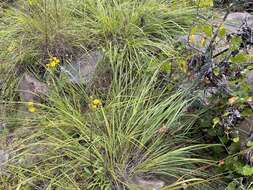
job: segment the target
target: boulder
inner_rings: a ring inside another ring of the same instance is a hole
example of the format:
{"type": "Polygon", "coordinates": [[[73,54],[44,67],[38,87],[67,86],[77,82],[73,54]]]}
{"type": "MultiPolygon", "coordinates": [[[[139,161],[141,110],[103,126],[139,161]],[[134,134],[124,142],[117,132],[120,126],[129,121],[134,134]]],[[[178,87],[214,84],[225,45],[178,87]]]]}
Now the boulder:
{"type": "Polygon", "coordinates": [[[103,58],[103,54],[99,51],[92,51],[83,55],[79,58],[75,62],[70,64],[66,64],[62,66],[60,66],[61,73],[64,73],[68,78],[71,83],[78,84],[85,84],[85,85],[89,84],[92,80],[98,64],[102,59],[103,58]]]}
{"type": "Polygon", "coordinates": [[[233,12],[235,13],[230,13],[227,18],[224,24],[224,26],[228,33],[234,33],[238,32],[238,31],[242,25],[246,22],[249,27],[253,28],[253,15],[250,14],[246,12],[233,12]]]}
{"type": "MultiPolygon", "coordinates": [[[[250,14],[246,12],[233,12],[228,15],[228,16],[225,22],[224,23],[224,27],[226,31],[227,34],[236,33],[239,31],[241,26],[246,22],[249,27],[253,28],[253,15],[250,14]]],[[[203,36],[199,35],[192,35],[192,39],[194,39],[193,41],[188,44],[189,38],[188,40],[188,35],[179,36],[177,37],[177,41],[187,45],[186,48],[188,49],[192,49],[192,47],[201,51],[204,52],[208,46],[210,41],[210,39],[206,38],[204,45],[201,45],[201,40],[203,39],[204,35],[203,33],[203,36]]],[[[220,52],[228,47],[226,40],[222,39],[218,39],[218,44],[216,45],[217,49],[216,52],[220,52]]],[[[218,26],[220,24],[221,24],[225,13],[222,13],[217,16],[218,18],[214,20],[209,22],[210,24],[218,26]]]]}
{"type": "Polygon", "coordinates": [[[135,188],[139,190],[158,190],[162,189],[165,185],[165,182],[161,180],[152,178],[153,179],[148,179],[147,177],[147,179],[143,177],[135,176],[132,181],[133,181],[133,189],[135,188]]]}
{"type": "Polygon", "coordinates": [[[246,144],[250,134],[253,132],[253,114],[251,115],[247,118],[242,121],[239,125],[238,129],[239,129],[240,138],[241,146],[244,147],[245,147],[246,144]]]}
{"type": "Polygon", "coordinates": [[[33,76],[27,73],[26,72],[20,81],[18,89],[21,101],[27,102],[30,101],[40,102],[40,98],[39,96],[44,94],[44,95],[48,93],[48,88],[47,84],[40,81],[33,76]]]}
{"type": "Polygon", "coordinates": [[[7,151],[3,150],[0,149],[0,175],[4,173],[4,171],[5,165],[9,158],[9,153],[7,151]]]}
{"type": "Polygon", "coordinates": [[[250,94],[253,95],[253,70],[250,70],[247,74],[245,79],[247,84],[248,84],[248,85],[250,89],[250,94]]]}

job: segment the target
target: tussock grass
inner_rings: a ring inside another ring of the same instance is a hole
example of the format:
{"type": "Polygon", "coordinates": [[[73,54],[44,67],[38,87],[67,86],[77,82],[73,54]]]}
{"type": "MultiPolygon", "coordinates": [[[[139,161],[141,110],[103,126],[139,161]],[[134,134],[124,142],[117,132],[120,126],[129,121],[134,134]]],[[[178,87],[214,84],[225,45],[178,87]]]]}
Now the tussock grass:
{"type": "Polygon", "coordinates": [[[133,184],[134,177],[138,176],[161,177],[166,179],[168,184],[177,186],[186,180],[187,183],[204,181],[205,172],[196,170],[198,164],[210,164],[210,161],[198,158],[196,151],[208,147],[207,145],[198,145],[184,144],[188,141],[186,135],[191,125],[189,121],[185,120],[183,110],[190,102],[187,98],[187,93],[182,91],[171,95],[165,93],[157,94],[155,86],[157,78],[157,72],[150,78],[144,78],[134,82],[134,88],[121,88],[121,91],[113,90],[103,102],[103,106],[95,110],[87,108],[82,112],[82,107],[90,101],[86,93],[81,87],[77,96],[71,96],[76,93],[76,86],[72,88],[68,86],[67,91],[62,89],[64,81],[56,81],[48,98],[49,105],[40,104],[38,112],[29,118],[18,120],[30,132],[17,142],[9,167],[14,181],[18,181],[15,186],[35,188],[40,186],[44,189],[130,189],[140,188],[133,184]],[[158,130],[162,128],[166,129],[166,134],[158,130]]]}
{"type": "MultiPolygon", "coordinates": [[[[31,69],[43,79],[47,76],[51,76],[51,90],[43,104],[37,103],[38,111],[33,114],[29,114],[17,111],[17,116],[4,119],[9,123],[15,123],[21,131],[16,140],[12,152],[8,167],[8,175],[0,178],[4,188],[29,189],[65,189],[69,190],[84,189],[139,189],[133,182],[136,176],[141,176],[167,179],[168,188],[180,188],[186,184],[204,183],[207,175],[202,171],[197,169],[200,164],[212,164],[207,160],[199,158],[196,153],[208,145],[197,145],[186,137],[193,121],[185,119],[184,109],[191,103],[186,92],[180,91],[173,94],[158,89],[159,84],[158,75],[159,69],[164,63],[169,64],[176,53],[173,48],[174,38],[178,35],[185,33],[194,18],[194,10],[189,1],[139,0],[34,0],[31,4],[27,1],[18,1],[17,5],[4,10],[0,20],[0,60],[2,64],[0,72],[4,70],[10,72],[3,81],[1,100],[10,100],[15,100],[15,87],[20,73],[31,69]],[[96,89],[88,92],[83,86],[74,85],[45,71],[44,66],[50,56],[57,56],[63,64],[67,62],[74,62],[85,50],[102,49],[105,54],[105,58],[101,64],[108,65],[112,71],[112,78],[111,85],[106,94],[98,94],[96,89]],[[90,95],[102,100],[103,106],[95,110],[89,109],[90,95]],[[161,127],[166,133],[161,132],[161,127]]],[[[11,106],[16,101],[10,101],[11,106]]]]}
{"type": "Polygon", "coordinates": [[[60,0],[36,0],[29,4],[29,1],[21,1],[17,6],[5,10],[4,14],[1,18],[0,30],[1,42],[1,58],[12,63],[21,63],[28,62],[45,61],[49,54],[64,57],[66,53],[75,53],[72,51],[82,48],[91,48],[113,44],[121,49],[127,48],[133,54],[138,58],[143,53],[155,54],[159,50],[166,54],[172,48],[173,37],[184,33],[191,23],[194,16],[193,7],[185,6],[175,9],[174,4],[180,4],[181,1],[169,3],[157,0],[141,1],[119,0],[115,1],[91,0],[84,0],[76,1],[68,0],[64,1],[60,0]]]}
{"type": "MultiPolygon", "coordinates": [[[[130,65],[135,64],[133,70],[141,71],[142,66],[149,62],[156,57],[161,61],[169,62],[176,53],[173,49],[173,42],[174,37],[183,33],[191,24],[194,17],[194,8],[190,5],[189,1],[171,1],[171,2],[159,0],[138,1],[128,0],[112,0],[108,1],[102,0],[35,0],[30,3],[27,1],[17,1],[15,5],[3,10],[0,19],[0,50],[1,72],[5,69],[11,71],[7,78],[2,79],[10,82],[19,75],[15,71],[23,72],[27,69],[33,68],[36,74],[43,76],[45,71],[44,66],[47,63],[50,56],[56,56],[60,58],[62,63],[73,62],[82,54],[87,50],[98,49],[109,49],[112,47],[120,52],[123,56],[125,65],[130,65]]],[[[6,91],[14,93],[13,88],[6,87],[6,91]]]]}

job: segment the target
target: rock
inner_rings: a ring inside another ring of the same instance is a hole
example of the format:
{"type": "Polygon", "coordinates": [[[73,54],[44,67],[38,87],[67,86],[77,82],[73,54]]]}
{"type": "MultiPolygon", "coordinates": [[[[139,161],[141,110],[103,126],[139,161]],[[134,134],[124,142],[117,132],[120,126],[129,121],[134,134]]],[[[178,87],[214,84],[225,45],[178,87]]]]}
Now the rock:
{"type": "Polygon", "coordinates": [[[215,7],[226,8],[229,4],[234,3],[234,6],[232,7],[232,11],[243,11],[243,10],[251,12],[252,10],[253,3],[252,0],[214,0],[214,5],[215,7]]]}
{"type": "MultiPolygon", "coordinates": [[[[248,26],[252,28],[253,26],[253,15],[250,14],[246,12],[231,12],[227,17],[227,18],[224,23],[224,27],[226,30],[226,31],[228,34],[233,33],[237,33],[242,25],[246,22],[248,26]]],[[[211,20],[210,23],[217,26],[223,22],[223,18],[225,13],[221,13],[223,14],[219,14],[215,17],[217,17],[217,19],[211,20]]]]}
{"type": "MultiPolygon", "coordinates": [[[[227,34],[236,33],[238,33],[241,27],[245,22],[246,21],[248,26],[252,28],[253,30],[253,15],[250,14],[246,12],[236,12],[234,13],[230,13],[224,23],[224,27],[226,31],[227,34]]],[[[205,41],[204,45],[201,45],[201,40],[203,39],[204,35],[205,34],[201,35],[196,34],[198,35],[192,35],[192,43],[191,41],[188,45],[188,35],[181,36],[177,37],[177,41],[182,43],[185,44],[187,49],[192,49],[192,47],[201,51],[204,52],[208,46],[210,41],[210,39],[206,38],[205,41]]],[[[228,48],[228,44],[225,39],[218,39],[217,37],[218,44],[216,44],[216,49],[214,53],[218,53],[228,48]]],[[[221,14],[217,16],[218,18],[212,21],[210,21],[210,24],[215,25],[217,26],[221,24],[224,16],[224,12],[223,15],[221,14]]]]}
{"type": "Polygon", "coordinates": [[[92,51],[80,57],[75,63],[71,64],[66,64],[60,67],[62,73],[63,73],[69,78],[70,82],[78,84],[86,84],[90,83],[93,78],[95,72],[98,64],[102,59],[103,57],[102,53],[99,51],[92,51]]]}
{"type": "Polygon", "coordinates": [[[247,74],[245,79],[250,89],[250,92],[252,96],[253,94],[253,70],[250,70],[247,74]]]}
{"type": "Polygon", "coordinates": [[[38,80],[34,77],[27,73],[25,73],[19,84],[18,90],[20,93],[21,102],[22,101],[27,102],[33,100],[37,102],[40,102],[40,98],[39,96],[44,94],[44,95],[48,93],[48,88],[47,84],[42,82],[38,80]]]}
{"type": "MultiPolygon", "coordinates": [[[[0,136],[2,132],[3,133],[6,129],[6,123],[2,122],[1,121],[0,119],[0,136]]],[[[1,108],[0,110],[1,112],[1,108]]],[[[1,142],[1,141],[0,140],[0,142],[1,142]]]]}
{"type": "Polygon", "coordinates": [[[9,156],[9,154],[5,151],[4,150],[0,150],[0,165],[8,160],[9,156]]]}
{"type": "Polygon", "coordinates": [[[133,187],[138,189],[139,190],[159,190],[163,187],[165,186],[165,182],[161,180],[155,179],[146,179],[142,177],[137,176],[135,177],[134,177],[132,181],[133,181],[133,187]]]}
{"type": "Polygon", "coordinates": [[[4,150],[0,150],[0,174],[4,172],[5,165],[9,158],[9,156],[8,152],[4,150]]]}
{"type": "Polygon", "coordinates": [[[248,26],[252,28],[253,28],[253,15],[250,14],[246,12],[236,12],[234,13],[230,13],[227,18],[224,24],[225,29],[230,33],[236,33],[244,23],[246,21],[248,26]]]}
{"type": "Polygon", "coordinates": [[[201,41],[203,38],[203,36],[199,35],[192,35],[192,37],[194,40],[193,42],[189,42],[188,44],[188,37],[189,39],[188,35],[182,35],[184,36],[179,36],[177,39],[177,41],[187,45],[186,48],[188,49],[192,49],[192,47],[199,50],[199,51],[204,52],[206,51],[206,49],[208,46],[210,42],[210,40],[206,39],[205,38],[205,43],[204,45],[200,45],[202,44],[201,41]]]}
{"type": "Polygon", "coordinates": [[[251,134],[252,131],[253,133],[253,114],[247,118],[240,123],[238,129],[239,129],[240,139],[241,145],[242,147],[245,146],[246,143],[248,139],[250,134],[251,134]]]}

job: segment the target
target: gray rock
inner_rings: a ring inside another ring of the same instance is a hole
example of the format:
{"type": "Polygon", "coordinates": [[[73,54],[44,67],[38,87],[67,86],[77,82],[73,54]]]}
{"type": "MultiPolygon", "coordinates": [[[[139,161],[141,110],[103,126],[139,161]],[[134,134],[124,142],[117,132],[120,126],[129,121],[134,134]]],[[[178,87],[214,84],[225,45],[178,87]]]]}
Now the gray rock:
{"type": "Polygon", "coordinates": [[[134,177],[132,181],[133,181],[133,188],[137,188],[139,190],[159,190],[163,187],[165,186],[165,182],[161,180],[155,179],[146,179],[142,177],[137,176],[135,177],[134,177]]]}
{"type": "Polygon", "coordinates": [[[250,133],[253,132],[253,114],[251,115],[247,118],[242,121],[239,125],[238,130],[239,128],[239,134],[241,147],[246,147],[246,142],[247,144],[248,138],[250,133]]]}
{"type": "MultiPolygon", "coordinates": [[[[253,15],[250,14],[246,12],[235,12],[229,14],[225,22],[224,23],[224,27],[227,33],[228,34],[233,33],[237,33],[240,29],[240,28],[243,24],[246,21],[249,27],[253,28],[253,15]]],[[[199,35],[193,35],[194,39],[194,40],[193,44],[192,42],[188,44],[188,35],[180,36],[177,39],[178,42],[182,42],[183,44],[187,44],[187,49],[193,49],[190,47],[193,47],[203,52],[205,51],[208,46],[210,40],[206,39],[206,42],[204,46],[201,45],[201,39],[202,39],[204,35],[203,33],[203,36],[199,35]]],[[[228,46],[227,42],[225,40],[221,39],[217,39],[218,43],[216,52],[219,52],[227,48],[228,46]]],[[[217,26],[222,23],[222,22],[224,15],[220,14],[217,19],[214,20],[209,22],[209,23],[217,26]]]]}
{"type": "Polygon", "coordinates": [[[239,29],[243,24],[246,21],[249,27],[253,28],[253,15],[250,14],[246,12],[237,12],[233,13],[230,13],[227,18],[224,24],[225,29],[230,33],[234,33],[238,32],[239,29]]]}
{"type": "Polygon", "coordinates": [[[251,94],[253,95],[253,70],[252,70],[248,72],[246,76],[246,81],[250,89],[251,94]]]}
{"type": "MultiPolygon", "coordinates": [[[[239,125],[239,130],[241,146],[244,147],[247,141],[248,136],[253,130],[253,114],[251,114],[251,115],[242,121],[239,125]]],[[[251,97],[253,94],[253,70],[250,70],[246,75],[245,80],[249,87],[251,97]]],[[[253,106],[252,104],[251,106],[253,106]]]]}
{"type": "MultiPolygon", "coordinates": [[[[227,17],[227,18],[224,23],[224,28],[225,28],[227,33],[237,33],[240,28],[245,22],[246,21],[248,26],[251,27],[253,27],[253,15],[250,14],[246,12],[231,12],[227,17]]],[[[225,13],[224,13],[217,15],[217,18],[211,21],[210,20],[210,24],[216,25],[216,26],[222,23],[223,22],[223,18],[225,13]]]]}
{"type": "Polygon", "coordinates": [[[43,94],[47,94],[48,92],[48,88],[47,84],[42,82],[38,80],[34,77],[27,73],[25,73],[21,80],[19,84],[18,91],[20,92],[20,96],[21,100],[22,101],[26,102],[34,100],[34,101],[38,101],[40,100],[39,95],[43,94]]]}
{"type": "Polygon", "coordinates": [[[187,49],[191,49],[193,48],[197,49],[202,52],[205,52],[206,48],[207,48],[209,43],[210,43],[210,40],[206,39],[205,38],[205,42],[204,46],[202,45],[201,44],[201,39],[204,37],[200,35],[192,35],[194,39],[194,42],[189,42],[188,35],[182,35],[184,36],[179,36],[177,39],[177,41],[187,45],[186,47],[187,49]]]}
{"type": "Polygon", "coordinates": [[[0,150],[0,174],[4,172],[4,170],[7,160],[8,162],[9,156],[8,152],[4,150],[0,150]]]}
{"type": "MultiPolygon", "coordinates": [[[[6,123],[5,123],[0,120],[0,135],[2,131],[3,132],[6,128],[6,123]]],[[[1,109],[0,108],[0,110],[1,110],[1,109]]]]}
{"type": "Polygon", "coordinates": [[[87,84],[92,80],[98,64],[102,59],[103,57],[102,53],[99,51],[93,51],[88,53],[87,53],[82,56],[74,63],[70,64],[66,64],[60,67],[62,73],[63,73],[69,78],[70,82],[80,84],[87,84]]]}
{"type": "Polygon", "coordinates": [[[3,163],[7,161],[9,157],[9,155],[6,151],[2,150],[0,150],[0,163],[3,163]]]}

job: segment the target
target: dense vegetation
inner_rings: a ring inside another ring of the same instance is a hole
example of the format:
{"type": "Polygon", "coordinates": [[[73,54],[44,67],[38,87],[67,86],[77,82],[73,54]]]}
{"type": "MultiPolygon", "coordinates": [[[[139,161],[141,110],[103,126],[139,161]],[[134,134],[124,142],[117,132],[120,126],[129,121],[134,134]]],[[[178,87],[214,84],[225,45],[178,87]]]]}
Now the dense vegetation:
{"type": "Polygon", "coordinates": [[[253,33],[250,23],[243,22],[237,30],[231,33],[227,29],[225,23],[232,11],[248,10],[251,3],[203,0],[24,0],[8,1],[2,0],[0,6],[0,138],[0,189],[9,190],[38,190],[129,189],[161,189],[165,190],[182,189],[206,189],[253,190],[253,132],[252,128],[253,90],[251,84],[253,33]]]}

